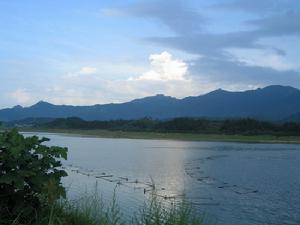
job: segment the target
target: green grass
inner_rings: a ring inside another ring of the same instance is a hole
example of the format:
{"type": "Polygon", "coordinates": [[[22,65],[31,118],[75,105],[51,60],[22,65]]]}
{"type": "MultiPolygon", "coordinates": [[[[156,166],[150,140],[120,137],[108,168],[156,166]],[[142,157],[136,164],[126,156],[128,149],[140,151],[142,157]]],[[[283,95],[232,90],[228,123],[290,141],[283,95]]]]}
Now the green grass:
{"type": "Polygon", "coordinates": [[[29,219],[27,223],[20,223],[17,217],[10,225],[204,225],[204,217],[196,216],[196,215],[190,205],[184,201],[174,204],[166,204],[157,198],[155,194],[151,195],[149,200],[145,202],[144,207],[129,218],[125,218],[117,203],[115,195],[112,200],[108,205],[105,205],[101,199],[97,194],[86,195],[76,200],[71,201],[67,200],[61,200],[49,207],[44,208],[41,212],[37,213],[36,217],[29,219]]]}
{"type": "Polygon", "coordinates": [[[110,138],[118,138],[141,139],[154,139],[161,140],[159,139],[174,140],[197,141],[211,141],[234,142],[257,143],[289,143],[300,144],[300,136],[285,136],[263,135],[234,135],[212,134],[184,133],[150,132],[144,132],[122,131],[96,130],[62,129],[45,129],[27,128],[23,128],[19,131],[36,132],[44,132],[59,133],[76,135],[97,137],[110,138]]]}

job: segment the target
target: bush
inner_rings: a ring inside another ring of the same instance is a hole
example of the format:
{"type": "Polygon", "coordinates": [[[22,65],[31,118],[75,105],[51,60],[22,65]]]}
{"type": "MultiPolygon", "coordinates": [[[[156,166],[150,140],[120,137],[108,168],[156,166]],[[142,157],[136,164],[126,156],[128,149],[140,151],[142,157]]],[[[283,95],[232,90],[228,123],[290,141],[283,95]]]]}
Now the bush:
{"type": "Polygon", "coordinates": [[[25,137],[17,132],[17,129],[0,133],[0,224],[10,224],[16,220],[20,223],[28,223],[28,220],[34,218],[37,213],[46,205],[51,205],[57,199],[65,196],[65,190],[61,183],[61,178],[67,175],[65,171],[60,169],[61,165],[60,158],[67,159],[67,149],[55,146],[49,147],[41,143],[50,140],[46,138],[39,139],[37,136],[29,137],[25,137]]]}

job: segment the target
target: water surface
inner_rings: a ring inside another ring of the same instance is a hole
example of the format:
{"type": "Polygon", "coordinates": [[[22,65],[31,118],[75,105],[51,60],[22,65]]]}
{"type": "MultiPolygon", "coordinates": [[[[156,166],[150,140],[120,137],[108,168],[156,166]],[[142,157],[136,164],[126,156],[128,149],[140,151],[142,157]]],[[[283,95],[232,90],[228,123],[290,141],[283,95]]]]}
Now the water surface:
{"type": "Polygon", "coordinates": [[[96,184],[104,199],[111,200],[114,187],[122,210],[126,214],[130,214],[141,206],[147,197],[153,181],[158,195],[165,201],[177,201],[184,195],[187,200],[191,202],[199,214],[205,212],[209,217],[217,220],[219,225],[293,225],[300,224],[300,145],[282,144],[253,144],[210,142],[196,142],[160,140],[146,140],[95,138],[44,133],[38,133],[39,136],[45,136],[51,139],[49,144],[54,145],[65,146],[69,148],[69,158],[64,164],[69,174],[64,180],[64,184],[67,188],[70,196],[80,195],[84,190],[93,191],[96,184]]]}

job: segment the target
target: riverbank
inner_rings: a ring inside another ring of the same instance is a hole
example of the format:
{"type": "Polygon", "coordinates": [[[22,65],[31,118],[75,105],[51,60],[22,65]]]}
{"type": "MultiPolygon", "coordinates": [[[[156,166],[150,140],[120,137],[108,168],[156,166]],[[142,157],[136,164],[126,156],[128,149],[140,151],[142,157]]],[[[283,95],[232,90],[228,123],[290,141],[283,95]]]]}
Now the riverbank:
{"type": "Polygon", "coordinates": [[[105,138],[116,138],[139,139],[176,140],[191,141],[207,141],[230,142],[255,143],[267,143],[290,144],[300,144],[300,136],[285,136],[263,135],[234,135],[212,134],[186,133],[180,133],[146,132],[120,131],[100,130],[97,129],[93,130],[71,129],[49,129],[27,128],[20,128],[19,130],[22,132],[41,132],[56,133],[77,135],[84,136],[96,137],[105,138]]]}

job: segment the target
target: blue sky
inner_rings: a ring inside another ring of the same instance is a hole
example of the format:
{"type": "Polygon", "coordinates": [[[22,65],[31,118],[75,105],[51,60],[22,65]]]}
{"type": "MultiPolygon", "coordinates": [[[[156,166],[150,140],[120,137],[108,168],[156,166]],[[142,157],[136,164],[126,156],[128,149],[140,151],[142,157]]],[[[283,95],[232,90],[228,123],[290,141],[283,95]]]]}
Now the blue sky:
{"type": "Polygon", "coordinates": [[[300,5],[297,0],[219,0],[211,1],[197,0],[183,1],[177,0],[169,1],[163,0],[147,1],[51,0],[12,0],[10,1],[0,1],[0,69],[1,85],[0,108],[10,107],[18,104],[28,106],[40,100],[44,100],[57,104],[87,105],[99,103],[120,102],[160,93],[180,98],[190,95],[199,95],[218,88],[230,90],[246,90],[273,84],[289,85],[300,88],[300,5]]]}

